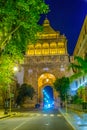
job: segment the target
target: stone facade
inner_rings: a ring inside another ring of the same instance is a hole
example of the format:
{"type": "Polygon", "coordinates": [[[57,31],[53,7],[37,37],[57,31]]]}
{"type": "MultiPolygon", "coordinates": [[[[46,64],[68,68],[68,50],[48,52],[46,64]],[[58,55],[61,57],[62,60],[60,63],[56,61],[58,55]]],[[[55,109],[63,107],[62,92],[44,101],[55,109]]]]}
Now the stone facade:
{"type": "MultiPolygon", "coordinates": [[[[26,83],[30,84],[35,88],[37,95],[37,96],[40,101],[43,96],[42,93],[42,89],[47,85],[53,87],[53,83],[57,77],[67,76],[71,75],[70,74],[68,70],[68,67],[70,63],[69,59],[69,55],[67,51],[67,40],[65,36],[64,35],[60,35],[60,32],[58,32],[54,31],[50,25],[49,21],[47,18],[44,20],[43,27],[43,32],[37,34],[39,39],[38,40],[35,44],[29,44],[25,57],[24,66],[23,64],[24,70],[24,83],[26,83]]],[[[54,89],[53,88],[54,94],[54,98],[56,98],[56,93],[54,89]]]]}

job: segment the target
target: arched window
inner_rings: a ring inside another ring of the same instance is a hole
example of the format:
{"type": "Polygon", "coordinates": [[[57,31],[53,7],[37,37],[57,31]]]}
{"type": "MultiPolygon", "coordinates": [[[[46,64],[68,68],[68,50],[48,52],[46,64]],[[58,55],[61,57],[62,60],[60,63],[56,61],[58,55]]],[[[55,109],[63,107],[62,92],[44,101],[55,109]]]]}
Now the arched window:
{"type": "Polygon", "coordinates": [[[34,45],[32,44],[28,46],[28,55],[34,55],[34,45]]]}
{"type": "Polygon", "coordinates": [[[50,54],[57,54],[57,46],[56,42],[52,42],[51,44],[50,42],[50,54]]]}
{"type": "Polygon", "coordinates": [[[65,48],[58,48],[58,54],[65,54],[65,48]]]}
{"type": "Polygon", "coordinates": [[[64,48],[64,42],[59,42],[58,44],[58,48],[64,48]]]}
{"type": "Polygon", "coordinates": [[[35,55],[41,55],[41,44],[39,43],[38,42],[35,46],[35,55]]]}
{"type": "Polygon", "coordinates": [[[35,46],[36,49],[41,49],[41,44],[39,43],[38,42],[35,46]]]}
{"type": "Polygon", "coordinates": [[[43,43],[42,48],[42,54],[46,55],[49,54],[49,44],[47,43],[43,43]]]}

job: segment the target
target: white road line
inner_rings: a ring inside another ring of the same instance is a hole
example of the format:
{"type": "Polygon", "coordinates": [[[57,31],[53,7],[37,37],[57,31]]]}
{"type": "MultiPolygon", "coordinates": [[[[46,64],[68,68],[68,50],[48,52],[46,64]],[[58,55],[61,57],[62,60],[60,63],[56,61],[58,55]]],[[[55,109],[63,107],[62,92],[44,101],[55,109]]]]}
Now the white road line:
{"type": "Polygon", "coordinates": [[[55,114],[50,114],[51,117],[55,116],[53,115],[55,114]]]}
{"type": "Polygon", "coordinates": [[[22,126],[30,120],[28,120],[23,122],[22,123],[13,129],[14,130],[16,130],[22,126]]]}
{"type": "Polygon", "coordinates": [[[61,117],[63,115],[57,114],[58,117],[61,117]]]}
{"type": "Polygon", "coordinates": [[[43,116],[49,116],[47,114],[43,114],[43,116]]]}

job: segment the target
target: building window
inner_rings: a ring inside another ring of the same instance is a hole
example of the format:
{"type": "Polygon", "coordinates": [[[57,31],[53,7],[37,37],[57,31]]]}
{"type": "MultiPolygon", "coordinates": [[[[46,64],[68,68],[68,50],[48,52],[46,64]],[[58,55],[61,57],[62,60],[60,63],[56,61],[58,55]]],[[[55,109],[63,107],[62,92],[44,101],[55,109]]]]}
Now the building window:
{"type": "Polygon", "coordinates": [[[79,80],[81,86],[81,77],[79,80]]]}
{"type": "Polygon", "coordinates": [[[45,55],[49,54],[49,44],[47,43],[43,43],[42,48],[42,54],[45,55]]]}
{"type": "Polygon", "coordinates": [[[85,81],[85,77],[83,75],[83,83],[85,81]]]}
{"type": "Polygon", "coordinates": [[[58,48],[58,54],[65,54],[65,48],[58,48]]]}
{"type": "Polygon", "coordinates": [[[52,42],[50,45],[50,54],[57,54],[57,46],[56,42],[52,42]]]}
{"type": "Polygon", "coordinates": [[[78,83],[79,82],[75,81],[76,88],[78,88],[78,83]]]}
{"type": "Polygon", "coordinates": [[[35,50],[32,49],[28,50],[28,55],[34,55],[34,51],[35,50]]]}
{"type": "Polygon", "coordinates": [[[64,48],[64,42],[59,42],[58,44],[58,48],[64,48]]]}

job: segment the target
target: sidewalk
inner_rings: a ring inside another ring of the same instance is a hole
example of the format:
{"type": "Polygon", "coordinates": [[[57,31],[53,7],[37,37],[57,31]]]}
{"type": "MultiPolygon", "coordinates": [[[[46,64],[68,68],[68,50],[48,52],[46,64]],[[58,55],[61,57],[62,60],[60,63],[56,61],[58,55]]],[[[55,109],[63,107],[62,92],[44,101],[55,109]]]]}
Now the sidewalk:
{"type": "Polygon", "coordinates": [[[2,109],[0,109],[0,119],[2,119],[8,117],[9,117],[15,114],[14,112],[8,113],[9,114],[4,114],[4,110],[2,109]]]}
{"type": "MultiPolygon", "coordinates": [[[[15,115],[20,116],[24,115],[25,112],[24,111],[28,112],[33,110],[33,109],[29,109],[29,108],[25,110],[26,109],[21,108],[23,109],[19,109],[17,108],[15,109],[16,108],[12,109],[11,114],[9,111],[8,114],[4,114],[5,110],[4,109],[0,109],[0,119],[8,117],[13,116],[15,115]]],[[[35,111],[39,110],[38,109],[34,109],[34,112],[35,111]]]]}
{"type": "Polygon", "coordinates": [[[59,110],[64,117],[73,128],[75,130],[87,130],[87,113],[81,112],[77,112],[66,109],[68,110],[66,110],[62,108],[63,109],[59,109],[59,110]]]}
{"type": "Polygon", "coordinates": [[[2,109],[0,109],[0,119],[10,116],[9,114],[4,114],[4,110],[2,109]]]}

